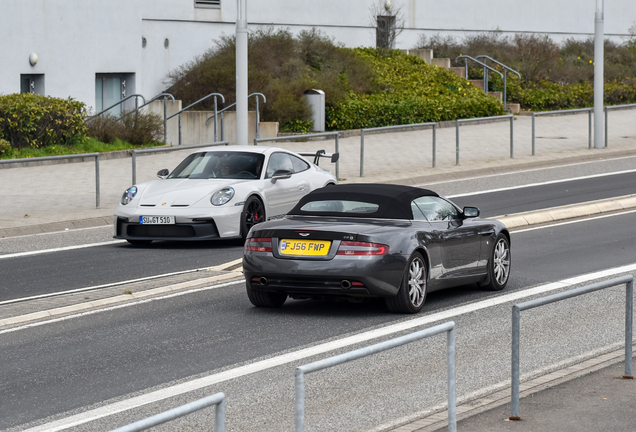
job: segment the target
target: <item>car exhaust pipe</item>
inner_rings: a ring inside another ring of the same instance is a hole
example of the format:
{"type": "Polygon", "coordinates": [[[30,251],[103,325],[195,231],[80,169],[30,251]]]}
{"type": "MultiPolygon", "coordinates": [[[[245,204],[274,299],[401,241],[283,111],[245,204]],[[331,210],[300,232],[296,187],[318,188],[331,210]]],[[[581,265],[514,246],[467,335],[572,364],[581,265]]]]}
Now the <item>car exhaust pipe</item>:
{"type": "Polygon", "coordinates": [[[340,284],[343,289],[349,289],[352,285],[350,281],[346,280],[342,280],[340,284]]]}
{"type": "Polygon", "coordinates": [[[259,280],[260,284],[264,286],[268,285],[268,281],[267,278],[263,277],[262,276],[259,280]]]}

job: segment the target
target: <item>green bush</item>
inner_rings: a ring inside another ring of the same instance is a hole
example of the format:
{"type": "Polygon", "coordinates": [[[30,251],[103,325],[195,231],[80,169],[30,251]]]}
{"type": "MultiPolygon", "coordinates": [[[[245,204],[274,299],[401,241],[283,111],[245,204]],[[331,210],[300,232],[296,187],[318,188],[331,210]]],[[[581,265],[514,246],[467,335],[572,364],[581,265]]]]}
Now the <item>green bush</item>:
{"type": "Polygon", "coordinates": [[[61,145],[73,140],[82,140],[86,138],[87,129],[84,123],[86,112],[85,104],[70,98],[65,100],[36,94],[23,93],[0,96],[0,130],[5,139],[15,148],[22,148],[27,147],[36,148],[52,145],[61,145]]]}
{"type": "Polygon", "coordinates": [[[137,110],[124,112],[118,117],[109,114],[105,114],[87,119],[88,133],[89,136],[99,141],[110,144],[114,143],[117,140],[125,141],[137,146],[150,143],[162,141],[163,135],[163,120],[161,116],[151,113],[144,114],[137,110]]]}
{"type": "Polygon", "coordinates": [[[10,152],[11,148],[11,146],[9,142],[1,138],[0,139],[0,156],[3,155],[7,154],[10,152]]]}

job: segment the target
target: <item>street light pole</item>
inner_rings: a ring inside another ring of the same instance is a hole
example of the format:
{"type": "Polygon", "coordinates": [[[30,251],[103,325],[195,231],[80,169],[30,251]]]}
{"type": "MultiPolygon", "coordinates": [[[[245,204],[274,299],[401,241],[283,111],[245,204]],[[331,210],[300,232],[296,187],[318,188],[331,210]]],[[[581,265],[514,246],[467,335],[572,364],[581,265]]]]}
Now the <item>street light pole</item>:
{"type": "Polygon", "coordinates": [[[237,145],[247,145],[248,141],[248,32],[246,12],[246,0],[237,0],[236,40],[236,141],[237,145]]]}
{"type": "Polygon", "coordinates": [[[603,126],[604,116],[603,118],[604,95],[604,0],[596,0],[595,26],[594,49],[594,148],[599,149],[604,147],[603,126]]]}

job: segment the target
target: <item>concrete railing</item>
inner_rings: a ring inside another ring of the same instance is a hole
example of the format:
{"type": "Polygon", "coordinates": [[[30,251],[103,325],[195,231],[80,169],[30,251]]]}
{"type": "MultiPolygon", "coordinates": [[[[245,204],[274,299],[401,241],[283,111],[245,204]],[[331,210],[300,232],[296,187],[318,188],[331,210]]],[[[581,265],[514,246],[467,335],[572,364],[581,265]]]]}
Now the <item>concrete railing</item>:
{"type": "Polygon", "coordinates": [[[426,329],[380,343],[301,366],[296,368],[295,379],[295,432],[304,432],[305,406],[304,379],[305,374],[321,370],[338,365],[397,347],[442,333],[447,333],[447,370],[448,392],[448,432],[456,432],[456,388],[455,365],[455,323],[451,321],[426,329]]]}
{"type": "Polygon", "coordinates": [[[629,275],[610,280],[544,297],[514,305],[512,311],[512,358],[511,395],[512,399],[510,420],[520,420],[519,411],[520,373],[519,363],[520,357],[519,353],[520,347],[520,312],[529,309],[596,291],[624,284],[626,285],[625,322],[625,374],[623,378],[629,379],[633,379],[632,372],[632,333],[633,311],[633,276],[629,275]]]}
{"type": "Polygon", "coordinates": [[[221,141],[223,142],[206,143],[193,145],[173,147],[156,148],[144,149],[136,149],[132,150],[132,184],[135,185],[136,183],[136,155],[139,154],[149,153],[168,152],[174,151],[191,149],[205,147],[228,145],[228,141],[221,141]]]}
{"type": "Polygon", "coordinates": [[[85,158],[95,158],[95,168],[96,190],[96,208],[100,210],[100,176],[99,161],[100,153],[85,153],[81,154],[66,155],[42,157],[30,158],[14,159],[0,160],[0,164],[21,163],[29,163],[45,161],[70,159],[85,158]]]}
{"type": "Polygon", "coordinates": [[[216,405],[215,416],[215,421],[214,432],[225,432],[225,394],[221,392],[181,406],[147,418],[113,430],[110,432],[137,432],[148,429],[155,426],[178,418],[208,407],[212,405],[216,405]]]}

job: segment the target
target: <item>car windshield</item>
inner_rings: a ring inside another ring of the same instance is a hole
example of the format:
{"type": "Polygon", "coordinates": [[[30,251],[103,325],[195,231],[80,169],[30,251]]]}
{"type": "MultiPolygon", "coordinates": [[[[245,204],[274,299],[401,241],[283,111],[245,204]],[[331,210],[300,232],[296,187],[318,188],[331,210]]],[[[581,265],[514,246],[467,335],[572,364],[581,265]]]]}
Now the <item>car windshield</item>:
{"type": "Polygon", "coordinates": [[[319,201],[312,201],[307,203],[301,207],[300,211],[311,212],[342,213],[370,214],[377,212],[379,208],[379,204],[358,201],[342,200],[321,200],[319,201]]]}
{"type": "Polygon", "coordinates": [[[176,167],[173,172],[169,174],[168,178],[178,178],[201,179],[217,178],[232,179],[255,179],[260,178],[265,155],[255,153],[245,152],[223,151],[212,151],[210,152],[201,152],[191,154],[176,167]]]}

